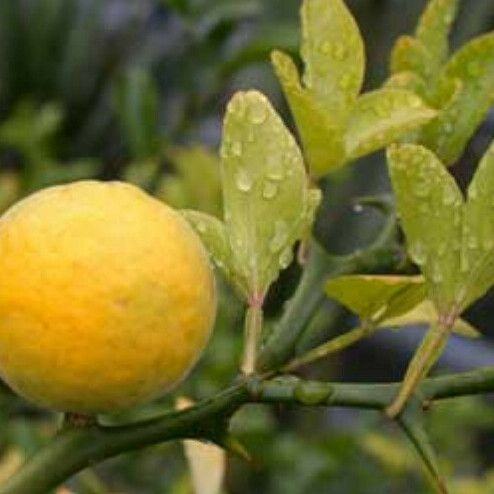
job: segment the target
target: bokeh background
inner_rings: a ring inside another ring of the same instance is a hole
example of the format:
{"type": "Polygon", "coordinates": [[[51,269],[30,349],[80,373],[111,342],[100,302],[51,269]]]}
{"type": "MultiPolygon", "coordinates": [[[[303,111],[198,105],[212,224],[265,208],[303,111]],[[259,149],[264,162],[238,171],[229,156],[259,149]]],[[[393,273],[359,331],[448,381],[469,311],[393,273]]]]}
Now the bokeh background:
{"type": "MultiPolygon", "coordinates": [[[[220,141],[222,116],[227,101],[237,89],[257,88],[266,93],[291,126],[290,116],[267,58],[274,47],[297,54],[299,41],[298,0],[0,0],[0,212],[22,197],[44,186],[85,178],[129,180],[176,207],[194,207],[221,216],[221,199],[216,152],[220,141]]],[[[230,457],[224,491],[230,494],[334,494],[430,493],[414,452],[401,433],[374,413],[343,410],[306,410],[270,407],[248,406],[234,417],[232,428],[253,456],[250,462],[230,457]]],[[[453,494],[494,494],[494,401],[490,398],[461,398],[434,406],[427,425],[441,457],[443,470],[453,475],[453,494]]],[[[375,154],[324,181],[325,199],[318,216],[317,236],[332,252],[349,252],[369,242],[378,232],[380,219],[375,212],[354,210],[357,197],[390,191],[383,155],[375,154]]],[[[181,444],[167,444],[120,457],[80,474],[59,491],[86,494],[187,494],[193,492],[181,444]]],[[[198,400],[231,383],[239,362],[243,308],[221,280],[221,306],[214,337],[201,363],[174,396],[106,421],[126,422],[157,414],[174,406],[174,397],[183,394],[198,400]]],[[[424,328],[406,332],[384,332],[342,354],[304,370],[304,375],[328,380],[383,381],[400,378],[424,328]]],[[[377,87],[386,77],[390,46],[398,34],[411,32],[424,5],[424,0],[348,0],[349,5],[358,20],[367,45],[368,68],[366,86],[377,87]]],[[[6,387],[0,387],[0,482],[54,433],[61,419],[14,396],[6,387]]],[[[486,338],[473,342],[452,338],[437,373],[494,364],[494,298],[490,293],[470,310],[466,318],[480,329],[486,338]]],[[[452,39],[453,47],[494,26],[494,0],[464,0],[452,39]]],[[[351,327],[354,322],[346,312],[328,302],[324,312],[311,323],[300,345],[307,348],[351,327]]],[[[463,159],[451,170],[463,186],[468,182],[477,161],[494,136],[494,113],[474,137],[463,159]]],[[[267,309],[268,325],[275,320],[297,283],[301,271],[293,264],[270,291],[267,309]]]]}

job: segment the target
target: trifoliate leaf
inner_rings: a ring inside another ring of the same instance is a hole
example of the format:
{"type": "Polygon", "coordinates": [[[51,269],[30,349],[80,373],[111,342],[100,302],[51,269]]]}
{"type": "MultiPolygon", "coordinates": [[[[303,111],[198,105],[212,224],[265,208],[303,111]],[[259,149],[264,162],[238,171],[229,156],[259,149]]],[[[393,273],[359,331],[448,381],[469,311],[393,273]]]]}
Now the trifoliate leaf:
{"type": "Polygon", "coordinates": [[[486,116],[494,101],[494,34],[492,33],[475,39],[464,46],[453,56],[444,68],[439,83],[446,87],[447,80],[456,80],[459,85],[451,102],[439,115],[438,119],[424,128],[422,143],[431,149],[448,165],[452,164],[459,159],[467,143],[486,116]]]}
{"type": "Polygon", "coordinates": [[[346,137],[346,153],[349,159],[355,159],[361,156],[371,153],[396,141],[405,134],[419,127],[436,116],[436,112],[426,106],[417,95],[409,91],[397,89],[382,89],[365,94],[358,99],[349,119],[346,137]]]}
{"type": "Polygon", "coordinates": [[[431,55],[435,65],[439,67],[443,64],[447,57],[449,52],[449,34],[453,23],[457,14],[458,8],[459,0],[430,0],[418,24],[416,32],[416,37],[427,49],[431,55]]]}
{"type": "Polygon", "coordinates": [[[419,276],[348,275],[332,279],[326,284],[326,294],[357,314],[362,321],[375,324],[381,321],[404,314],[411,310],[425,298],[425,286],[423,277],[419,276]]]}
{"type": "Polygon", "coordinates": [[[420,266],[428,285],[429,296],[434,302],[439,313],[449,310],[456,300],[457,290],[462,278],[460,263],[462,210],[463,206],[462,195],[453,178],[434,154],[421,146],[409,145],[394,145],[388,149],[388,156],[391,179],[396,196],[398,210],[406,236],[408,249],[411,258],[420,266]]]}
{"type": "Polygon", "coordinates": [[[274,51],[271,57],[272,63],[294,116],[300,135],[303,144],[304,152],[312,174],[316,176],[326,173],[343,165],[345,160],[341,128],[333,121],[330,113],[324,110],[311,92],[301,86],[298,71],[291,57],[279,51],[274,51]]]}
{"type": "Polygon", "coordinates": [[[302,29],[302,45],[301,54],[305,63],[304,82],[322,105],[325,111],[334,116],[336,120],[343,122],[362,87],[365,67],[365,57],[363,41],[356,22],[346,6],[343,0],[304,0],[301,11],[302,29]]]}
{"type": "Polygon", "coordinates": [[[294,139],[266,98],[259,91],[238,92],[229,103],[224,124],[224,132],[221,151],[222,159],[222,180],[225,224],[233,258],[234,274],[238,282],[250,296],[262,297],[271,283],[276,279],[280,270],[286,268],[291,261],[293,243],[306,233],[308,226],[312,224],[318,193],[310,191],[301,153],[294,139]]]}
{"type": "Polygon", "coordinates": [[[428,283],[430,296],[440,314],[454,306],[459,313],[484,294],[494,283],[494,221],[488,211],[493,207],[494,187],[494,143],[482,160],[469,187],[467,201],[463,201],[461,194],[453,178],[434,154],[421,146],[405,145],[391,147],[388,153],[391,177],[396,195],[411,258],[420,266],[428,283]]]}
{"type": "Polygon", "coordinates": [[[418,40],[411,36],[405,35],[398,38],[392,50],[390,68],[392,74],[403,72],[413,72],[423,79],[427,80],[433,75],[434,67],[434,63],[431,55],[425,46],[418,40]]]}

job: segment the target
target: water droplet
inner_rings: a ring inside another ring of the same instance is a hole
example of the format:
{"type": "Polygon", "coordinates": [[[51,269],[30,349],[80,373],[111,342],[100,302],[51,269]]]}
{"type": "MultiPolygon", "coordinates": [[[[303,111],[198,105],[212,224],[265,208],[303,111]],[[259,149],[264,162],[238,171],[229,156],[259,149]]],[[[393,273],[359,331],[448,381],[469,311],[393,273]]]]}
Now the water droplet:
{"type": "Polygon", "coordinates": [[[445,122],[443,128],[445,133],[448,134],[452,134],[454,130],[454,127],[452,123],[448,121],[449,122],[445,122]]]}
{"type": "Polygon", "coordinates": [[[242,154],[243,149],[242,142],[238,140],[237,141],[233,141],[231,145],[231,151],[234,156],[240,157],[242,154]]]}
{"type": "Polygon", "coordinates": [[[259,125],[265,122],[267,118],[267,110],[265,106],[261,102],[257,102],[250,107],[249,115],[250,121],[254,124],[259,125]]]}
{"type": "Polygon", "coordinates": [[[278,188],[277,184],[269,181],[266,181],[263,186],[262,197],[269,200],[274,198],[278,192],[278,188]]]}
{"type": "Polygon", "coordinates": [[[433,283],[438,284],[440,284],[443,280],[443,276],[441,270],[441,269],[438,263],[434,263],[432,267],[432,279],[433,283]]]}
{"type": "Polygon", "coordinates": [[[451,186],[445,186],[443,192],[443,196],[442,200],[444,205],[447,206],[453,205],[456,201],[457,197],[456,194],[456,190],[451,186]]]}
{"type": "Polygon", "coordinates": [[[428,180],[416,180],[413,185],[413,191],[414,195],[420,198],[426,197],[430,194],[431,188],[431,182],[428,180]]]}
{"type": "Polygon", "coordinates": [[[328,41],[322,41],[319,46],[319,50],[322,54],[327,55],[331,53],[332,46],[330,42],[328,41]]]}
{"type": "Polygon", "coordinates": [[[345,90],[351,89],[350,88],[351,86],[353,81],[353,77],[349,74],[346,74],[342,76],[339,81],[339,85],[340,89],[345,90]]]}
{"type": "Polygon", "coordinates": [[[357,203],[353,205],[353,211],[357,214],[359,214],[363,212],[364,211],[364,207],[359,203],[357,203]]]}
{"type": "Polygon", "coordinates": [[[270,250],[274,253],[278,251],[283,247],[287,240],[288,236],[288,228],[284,220],[276,220],[274,227],[274,234],[269,245],[270,250]]]}
{"type": "Polygon", "coordinates": [[[266,176],[271,180],[275,181],[279,181],[283,179],[285,170],[284,168],[284,164],[283,160],[281,156],[275,153],[268,155],[267,160],[267,165],[266,176]]]}
{"type": "Polygon", "coordinates": [[[410,245],[409,250],[410,257],[414,260],[413,261],[419,265],[422,265],[426,263],[427,259],[427,254],[423,245],[421,242],[415,242],[410,245]]]}
{"type": "Polygon", "coordinates": [[[468,190],[468,195],[469,199],[476,200],[478,196],[478,189],[476,181],[472,182],[468,190]]]}
{"type": "Polygon", "coordinates": [[[467,242],[468,248],[474,250],[478,249],[479,246],[478,239],[475,235],[471,234],[467,237],[467,242]]]}
{"type": "Polygon", "coordinates": [[[467,252],[462,251],[461,253],[460,262],[460,270],[463,274],[464,273],[468,272],[469,268],[469,264],[468,257],[466,253],[467,252]]]}
{"type": "Polygon", "coordinates": [[[477,77],[481,75],[482,71],[482,67],[479,62],[475,61],[471,62],[467,65],[467,70],[468,74],[472,77],[477,77]]]}
{"type": "Polygon", "coordinates": [[[252,189],[254,181],[251,175],[244,169],[240,168],[236,175],[235,182],[238,189],[243,192],[248,192],[252,189]]]}
{"type": "Polygon", "coordinates": [[[291,247],[287,247],[289,248],[284,249],[282,253],[280,254],[279,259],[279,265],[281,269],[283,269],[287,268],[290,264],[292,260],[293,253],[291,247]]]}
{"type": "Polygon", "coordinates": [[[491,235],[484,237],[483,241],[482,242],[482,247],[484,251],[491,251],[494,247],[494,237],[491,235]]]}
{"type": "Polygon", "coordinates": [[[332,52],[333,56],[337,61],[341,61],[345,59],[347,55],[347,51],[345,47],[342,43],[336,43],[333,48],[332,52]]]}
{"type": "Polygon", "coordinates": [[[243,97],[239,96],[232,98],[227,107],[227,112],[238,117],[239,118],[243,118],[243,117],[245,113],[245,101],[243,97]]]}

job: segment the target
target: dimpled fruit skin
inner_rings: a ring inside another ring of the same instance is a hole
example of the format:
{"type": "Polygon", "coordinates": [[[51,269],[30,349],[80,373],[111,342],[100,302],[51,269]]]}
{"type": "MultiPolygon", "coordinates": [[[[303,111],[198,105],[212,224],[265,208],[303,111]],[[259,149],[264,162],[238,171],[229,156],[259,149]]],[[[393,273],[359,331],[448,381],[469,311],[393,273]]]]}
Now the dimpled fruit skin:
{"type": "Polygon", "coordinates": [[[216,313],[215,281],[207,255],[199,239],[179,213],[131,185],[115,182],[82,181],[46,189],[23,200],[6,212],[0,220],[0,375],[20,395],[42,406],[58,410],[86,413],[109,412],[136,405],[159,395],[182,379],[198,359],[209,337],[216,313]]]}

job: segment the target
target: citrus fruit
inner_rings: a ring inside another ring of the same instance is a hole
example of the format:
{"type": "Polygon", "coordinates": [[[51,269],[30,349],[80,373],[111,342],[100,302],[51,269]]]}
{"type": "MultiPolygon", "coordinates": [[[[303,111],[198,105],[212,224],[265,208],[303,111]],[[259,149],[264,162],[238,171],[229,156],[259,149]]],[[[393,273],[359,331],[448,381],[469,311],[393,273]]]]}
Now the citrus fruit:
{"type": "Polygon", "coordinates": [[[58,410],[85,413],[111,412],[141,403],[166,391],[183,378],[198,359],[209,337],[216,311],[216,299],[214,278],[207,255],[199,239],[179,213],[133,186],[119,182],[81,181],[40,191],[14,205],[0,219],[0,375],[19,394],[40,405],[58,410]]]}

